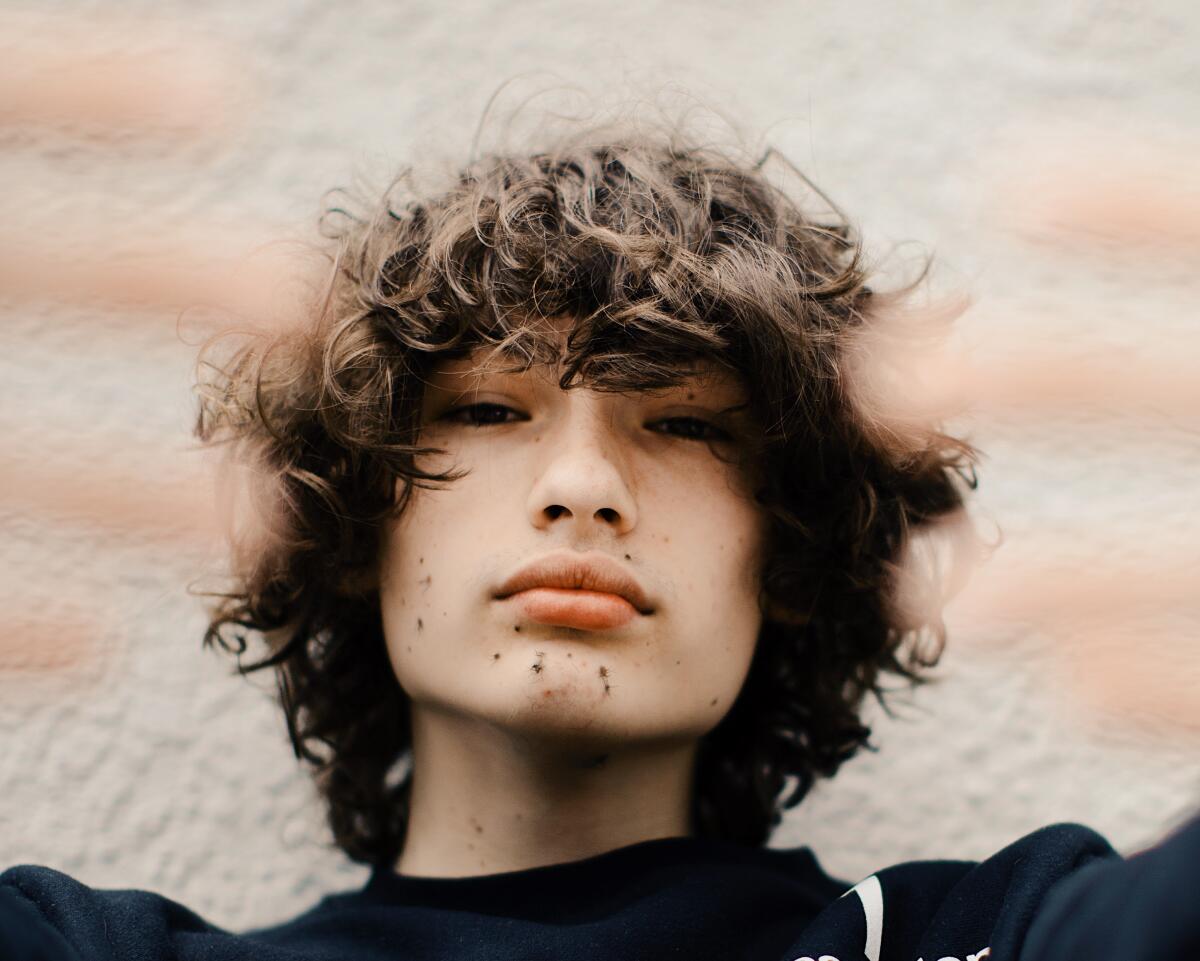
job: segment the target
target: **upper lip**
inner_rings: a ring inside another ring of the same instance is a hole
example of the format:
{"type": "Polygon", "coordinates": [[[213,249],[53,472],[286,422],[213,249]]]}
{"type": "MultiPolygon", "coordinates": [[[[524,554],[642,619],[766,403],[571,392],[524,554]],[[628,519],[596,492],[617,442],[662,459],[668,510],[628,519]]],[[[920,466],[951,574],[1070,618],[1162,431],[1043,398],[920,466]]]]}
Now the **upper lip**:
{"type": "Polygon", "coordinates": [[[578,589],[611,593],[626,598],[641,614],[649,614],[653,610],[643,589],[634,577],[620,564],[608,556],[597,552],[581,553],[562,551],[546,555],[519,569],[502,584],[495,595],[495,599],[502,599],[521,591],[539,587],[578,589]]]}

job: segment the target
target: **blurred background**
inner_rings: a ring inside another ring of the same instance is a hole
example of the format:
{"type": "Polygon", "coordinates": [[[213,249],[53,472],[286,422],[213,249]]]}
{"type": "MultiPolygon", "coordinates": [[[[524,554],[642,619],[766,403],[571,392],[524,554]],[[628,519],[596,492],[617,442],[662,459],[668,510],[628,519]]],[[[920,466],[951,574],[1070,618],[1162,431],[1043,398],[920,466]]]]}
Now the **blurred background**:
{"type": "MultiPolygon", "coordinates": [[[[194,339],[175,309],[102,303],[83,267],[95,250],[164,249],[183,240],[223,252],[279,237],[313,239],[324,192],[361,181],[382,184],[404,164],[447,165],[465,158],[484,108],[503,83],[509,107],[537,90],[576,90],[594,103],[694,101],[732,118],[751,142],[778,147],[856,221],[874,254],[902,274],[927,251],[937,258],[932,289],[975,299],[958,326],[965,341],[1017,358],[1040,349],[1115,355],[1146,365],[1199,356],[1195,224],[1181,219],[1200,209],[1191,163],[1200,113],[1200,11],[1182,0],[973,3],[637,2],[454,2],[108,2],[8,8],[0,16],[1,75],[0,170],[7,192],[0,283],[0,603],[7,635],[0,665],[0,866],[44,863],[95,887],[147,888],[184,903],[217,924],[238,930],[288,918],[330,891],[358,886],[368,873],[333,849],[306,773],[294,762],[268,676],[233,677],[229,658],[202,651],[203,602],[187,592],[218,560],[193,521],[208,502],[195,484],[190,441],[194,339]],[[151,66],[126,91],[157,106],[148,129],[99,95],[70,117],[89,76],[80,48],[115,70],[143,56],[151,66]],[[1102,185],[1055,206],[1063,187],[1102,185]]],[[[980,858],[1050,821],[1083,821],[1127,853],[1154,842],[1200,803],[1197,738],[1103,709],[1074,683],[1089,669],[1088,632],[953,614],[939,683],[897,702],[895,718],[870,709],[878,753],[859,756],[786,818],[771,846],[811,846],[829,872],[853,881],[893,861],[935,857],[980,858]]],[[[1102,397],[1076,408],[993,412],[956,423],[984,452],[976,511],[1013,557],[1051,558],[1068,572],[1197,556],[1197,411],[1102,397]]],[[[1107,637],[1163,674],[1196,677],[1197,612],[1173,607],[1107,637]]]]}

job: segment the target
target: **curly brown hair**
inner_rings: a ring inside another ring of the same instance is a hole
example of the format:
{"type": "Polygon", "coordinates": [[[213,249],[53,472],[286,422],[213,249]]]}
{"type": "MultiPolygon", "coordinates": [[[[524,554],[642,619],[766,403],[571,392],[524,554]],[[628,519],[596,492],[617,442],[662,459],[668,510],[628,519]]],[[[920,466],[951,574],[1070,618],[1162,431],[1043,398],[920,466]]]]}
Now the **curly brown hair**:
{"type": "Polygon", "coordinates": [[[197,436],[206,443],[230,443],[274,484],[275,508],[252,546],[234,557],[235,589],[219,595],[203,642],[235,654],[242,673],[273,667],[295,755],[312,764],[336,843],[353,861],[390,866],[404,846],[411,775],[409,703],[386,657],[375,568],[383,521],[402,512],[413,489],[454,481],[420,469],[419,418],[424,382],[434,364],[489,346],[524,365],[562,362],[562,389],[645,390],[676,384],[695,360],[711,361],[743,378],[758,435],[749,447],[756,500],[770,516],[760,600],[765,617],[745,686],[725,717],[701,741],[694,781],[693,824],[700,835],[763,846],[785,811],[870,741],[859,710],[867,693],[884,705],[886,672],[918,685],[940,656],[946,634],[940,620],[916,628],[888,600],[899,556],[912,532],[960,508],[975,479],[972,446],[938,431],[899,452],[857,415],[847,387],[847,346],[853,333],[876,322],[881,298],[868,287],[861,244],[842,214],[772,150],[756,162],[670,133],[599,137],[585,130],[539,152],[485,154],[438,190],[419,192],[402,176],[373,208],[330,207],[323,218],[328,268],[324,291],[296,325],[244,340],[219,363],[203,359],[197,436]],[[819,216],[767,176],[771,162],[792,171],[823,203],[819,216]],[[573,323],[564,354],[539,320],[566,317],[573,323]],[[262,637],[268,655],[252,665],[241,661],[251,635],[262,637]]]}

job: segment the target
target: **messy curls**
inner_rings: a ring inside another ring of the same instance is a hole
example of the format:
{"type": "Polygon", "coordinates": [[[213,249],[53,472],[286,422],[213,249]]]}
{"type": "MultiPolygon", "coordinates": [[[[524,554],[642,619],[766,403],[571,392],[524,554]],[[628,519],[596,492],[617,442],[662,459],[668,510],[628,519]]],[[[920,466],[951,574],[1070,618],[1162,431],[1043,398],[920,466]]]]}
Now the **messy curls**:
{"type": "Polygon", "coordinates": [[[409,702],[387,660],[374,570],[383,522],[402,513],[413,490],[456,479],[421,470],[419,432],[423,384],[435,363],[485,347],[521,367],[560,363],[562,389],[643,390],[673,385],[697,360],[715,363],[743,380],[756,433],[747,463],[755,498],[771,519],[759,601],[765,616],[747,680],[727,715],[701,740],[691,818],[697,835],[764,845],[783,813],[870,741],[859,711],[868,693],[884,703],[886,673],[920,684],[945,643],[941,622],[914,628],[888,600],[899,557],[911,533],[961,507],[975,456],[969,444],[938,432],[900,452],[857,416],[846,379],[848,338],[877,321],[881,299],[869,289],[860,244],[843,217],[775,153],[750,163],[672,135],[574,136],[541,153],[484,155],[438,191],[417,191],[402,177],[375,207],[331,206],[323,221],[330,267],[325,288],[299,324],[246,340],[220,362],[205,361],[196,433],[206,443],[230,443],[271,487],[274,505],[251,547],[235,555],[235,588],[219,597],[203,641],[238,655],[239,671],[273,668],[295,755],[312,765],[336,844],[354,861],[390,866],[404,846],[411,778],[409,702]],[[770,164],[783,168],[822,209],[818,214],[767,176],[770,164]],[[268,656],[248,666],[240,661],[251,635],[263,639],[268,656]],[[568,317],[573,325],[564,350],[543,321],[568,317]]]}

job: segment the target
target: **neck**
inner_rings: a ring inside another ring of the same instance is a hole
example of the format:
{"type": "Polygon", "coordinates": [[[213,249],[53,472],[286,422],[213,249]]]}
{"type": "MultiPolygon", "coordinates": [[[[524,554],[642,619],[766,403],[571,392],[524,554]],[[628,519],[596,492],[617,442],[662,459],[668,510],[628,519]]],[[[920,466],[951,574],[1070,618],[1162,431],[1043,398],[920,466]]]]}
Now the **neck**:
{"type": "Polygon", "coordinates": [[[460,877],[497,873],[577,860],[642,841],[691,834],[690,805],[697,739],[638,743],[620,742],[585,744],[578,740],[550,742],[521,735],[477,719],[412,705],[413,755],[411,799],[406,843],[394,868],[401,874],[432,877],[460,877]]]}

